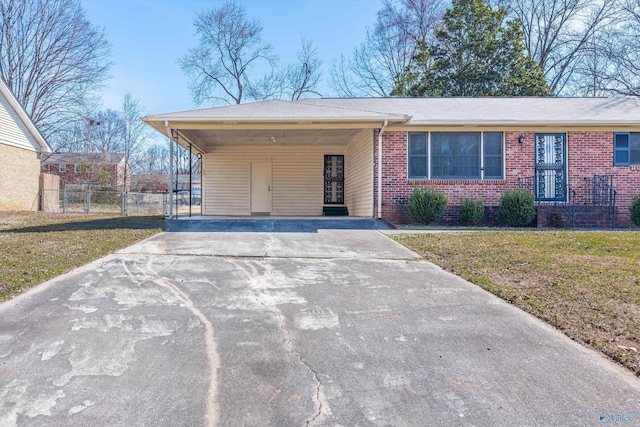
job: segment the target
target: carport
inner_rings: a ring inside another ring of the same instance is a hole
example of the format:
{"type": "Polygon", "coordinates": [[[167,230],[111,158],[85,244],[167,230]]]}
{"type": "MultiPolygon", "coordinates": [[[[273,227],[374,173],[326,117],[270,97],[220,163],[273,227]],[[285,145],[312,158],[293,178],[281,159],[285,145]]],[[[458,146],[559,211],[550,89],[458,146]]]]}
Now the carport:
{"type": "Polygon", "coordinates": [[[142,120],[171,139],[172,154],[174,142],[201,156],[202,194],[202,214],[218,216],[316,216],[336,214],[371,218],[374,214],[374,129],[382,129],[392,123],[401,124],[409,117],[374,112],[275,100],[256,103],[147,116],[142,120]]]}

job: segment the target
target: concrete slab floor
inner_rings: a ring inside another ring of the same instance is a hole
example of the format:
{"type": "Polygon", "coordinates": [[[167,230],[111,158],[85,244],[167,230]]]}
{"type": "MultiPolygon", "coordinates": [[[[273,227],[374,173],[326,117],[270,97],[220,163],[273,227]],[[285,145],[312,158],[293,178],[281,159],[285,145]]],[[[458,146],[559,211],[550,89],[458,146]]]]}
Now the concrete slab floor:
{"type": "Polygon", "coordinates": [[[572,341],[545,324],[476,287],[424,261],[375,230],[322,228],[315,231],[261,232],[245,223],[219,231],[176,228],[42,285],[0,307],[0,425],[52,425],[281,426],[314,425],[428,426],[598,425],[601,414],[620,415],[640,412],[640,381],[629,372],[572,341]]]}

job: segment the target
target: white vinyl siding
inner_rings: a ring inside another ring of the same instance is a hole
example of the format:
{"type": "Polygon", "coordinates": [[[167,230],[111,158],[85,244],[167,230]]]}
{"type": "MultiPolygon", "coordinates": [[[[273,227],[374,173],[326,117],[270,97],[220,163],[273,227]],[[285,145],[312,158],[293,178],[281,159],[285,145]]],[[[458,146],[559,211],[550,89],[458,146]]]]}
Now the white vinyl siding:
{"type": "Polygon", "coordinates": [[[347,155],[345,159],[345,201],[349,211],[349,216],[372,217],[373,215],[373,132],[369,130],[365,130],[356,135],[349,143],[347,147],[347,155]]]}
{"type": "Polygon", "coordinates": [[[209,152],[206,157],[204,184],[205,198],[204,215],[250,215],[250,162],[272,160],[272,216],[322,216],[323,200],[323,170],[325,154],[345,154],[346,146],[318,146],[242,145],[233,146],[220,146],[209,152]]]}
{"type": "Polygon", "coordinates": [[[0,144],[4,144],[32,151],[39,151],[39,146],[31,134],[27,129],[25,125],[12,108],[4,96],[0,95],[0,129],[3,129],[0,133],[0,144]]]}
{"type": "Polygon", "coordinates": [[[250,161],[247,160],[247,156],[252,154],[248,147],[222,147],[206,155],[206,169],[208,173],[204,178],[206,195],[206,204],[203,213],[207,215],[250,215],[250,161]]]}
{"type": "Polygon", "coordinates": [[[203,215],[241,216],[250,215],[250,202],[251,162],[270,161],[272,166],[272,183],[271,187],[272,207],[271,216],[321,216],[324,203],[324,154],[345,155],[345,202],[351,216],[372,216],[373,208],[372,131],[362,131],[356,135],[347,143],[340,145],[280,145],[276,144],[254,145],[223,145],[215,147],[204,156],[203,175],[203,215]]]}

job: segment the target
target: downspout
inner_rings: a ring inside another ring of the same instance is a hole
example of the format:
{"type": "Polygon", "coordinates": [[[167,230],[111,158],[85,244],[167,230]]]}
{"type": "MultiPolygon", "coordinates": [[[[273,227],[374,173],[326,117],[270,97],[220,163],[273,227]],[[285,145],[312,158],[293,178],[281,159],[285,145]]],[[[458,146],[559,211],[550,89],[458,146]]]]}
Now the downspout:
{"type": "Polygon", "coordinates": [[[169,219],[173,219],[173,196],[174,192],[173,179],[173,138],[171,130],[169,127],[169,122],[165,120],[165,127],[170,144],[170,151],[169,170],[170,174],[169,179],[169,219]]]}
{"type": "Polygon", "coordinates": [[[378,191],[377,198],[377,218],[380,219],[382,218],[382,211],[381,213],[382,205],[382,135],[388,124],[388,120],[385,118],[383,125],[380,129],[378,136],[378,183],[377,187],[378,191]]]}

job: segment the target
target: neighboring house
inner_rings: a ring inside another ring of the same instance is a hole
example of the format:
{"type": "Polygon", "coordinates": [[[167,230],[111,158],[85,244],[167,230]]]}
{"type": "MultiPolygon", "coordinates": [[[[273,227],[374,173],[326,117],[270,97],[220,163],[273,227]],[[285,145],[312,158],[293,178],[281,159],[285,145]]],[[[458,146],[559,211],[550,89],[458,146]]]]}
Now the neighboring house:
{"type": "Polygon", "coordinates": [[[192,193],[195,194],[200,195],[201,187],[201,175],[197,174],[190,175],[188,174],[177,174],[177,181],[174,175],[174,188],[178,191],[189,191],[190,187],[192,189],[192,193]]]}
{"type": "Polygon", "coordinates": [[[398,222],[408,221],[406,206],[414,185],[429,185],[444,191],[450,202],[443,221],[453,223],[458,220],[458,205],[465,196],[484,200],[488,224],[496,221],[498,201],[505,189],[528,189],[536,194],[539,224],[544,224],[558,206],[567,222],[581,213],[585,225],[610,224],[614,194],[617,226],[631,225],[628,208],[634,194],[640,193],[640,100],[627,98],[402,98],[310,99],[292,102],[276,100],[143,117],[145,122],[167,136],[177,132],[179,143],[202,154],[202,199],[204,215],[254,215],[319,216],[337,207],[352,216],[379,217],[398,222]]]}
{"type": "Polygon", "coordinates": [[[42,153],[51,153],[51,148],[36,128],[29,117],[4,82],[0,78],[0,159],[1,163],[0,170],[0,210],[39,210],[40,172],[40,157],[42,153]]]}
{"type": "Polygon", "coordinates": [[[155,174],[136,174],[131,176],[131,186],[129,190],[139,192],[165,192],[169,191],[169,176],[157,173],[155,174]]]}
{"type": "Polygon", "coordinates": [[[131,168],[124,153],[98,153],[76,152],[68,152],[66,153],[53,153],[42,157],[41,171],[60,176],[60,183],[61,187],[72,185],[85,187],[89,186],[93,189],[120,191],[125,187],[129,188],[131,183],[131,168]]]}
{"type": "Polygon", "coordinates": [[[174,189],[179,192],[182,192],[184,198],[185,196],[188,204],[188,196],[187,192],[191,191],[191,197],[193,205],[200,205],[201,199],[201,175],[197,174],[190,175],[188,174],[177,174],[177,181],[174,175],[174,189]]]}

